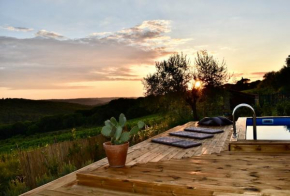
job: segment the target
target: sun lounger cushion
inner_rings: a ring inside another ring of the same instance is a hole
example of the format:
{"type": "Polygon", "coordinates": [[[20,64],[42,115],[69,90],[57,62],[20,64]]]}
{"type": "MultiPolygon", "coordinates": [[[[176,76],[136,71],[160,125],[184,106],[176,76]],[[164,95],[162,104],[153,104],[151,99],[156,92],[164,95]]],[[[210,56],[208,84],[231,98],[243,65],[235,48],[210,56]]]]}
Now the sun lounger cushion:
{"type": "Polygon", "coordinates": [[[179,147],[184,148],[188,148],[198,146],[202,144],[199,142],[192,141],[188,140],[184,140],[176,138],[170,137],[161,137],[159,138],[155,138],[151,140],[153,142],[163,144],[179,147]]]}
{"type": "Polygon", "coordinates": [[[215,135],[211,134],[208,134],[195,132],[181,131],[177,131],[179,132],[174,132],[170,133],[170,135],[184,137],[198,139],[202,139],[211,138],[215,135]]]}
{"type": "Polygon", "coordinates": [[[200,120],[198,124],[200,125],[213,126],[220,126],[229,125],[233,124],[232,121],[231,121],[228,119],[224,117],[220,117],[222,116],[218,117],[208,117],[204,118],[201,120],[200,120]]]}
{"type": "Polygon", "coordinates": [[[219,129],[214,129],[199,127],[189,127],[184,129],[186,131],[194,132],[203,133],[213,134],[225,132],[223,130],[219,129]]]}

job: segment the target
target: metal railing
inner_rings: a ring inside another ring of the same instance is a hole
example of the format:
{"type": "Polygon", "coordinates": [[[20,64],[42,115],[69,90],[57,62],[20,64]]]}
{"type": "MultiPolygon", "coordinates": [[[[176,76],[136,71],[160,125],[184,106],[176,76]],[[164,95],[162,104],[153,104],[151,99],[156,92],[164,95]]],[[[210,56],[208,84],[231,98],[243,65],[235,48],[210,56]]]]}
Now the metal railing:
{"type": "Polygon", "coordinates": [[[253,139],[256,140],[257,140],[257,136],[256,121],[256,114],[254,109],[250,105],[243,103],[244,104],[240,104],[235,107],[232,114],[233,116],[233,137],[236,138],[237,138],[237,133],[235,119],[235,115],[234,115],[237,109],[242,108],[240,107],[245,107],[250,108],[253,112],[253,139]]]}

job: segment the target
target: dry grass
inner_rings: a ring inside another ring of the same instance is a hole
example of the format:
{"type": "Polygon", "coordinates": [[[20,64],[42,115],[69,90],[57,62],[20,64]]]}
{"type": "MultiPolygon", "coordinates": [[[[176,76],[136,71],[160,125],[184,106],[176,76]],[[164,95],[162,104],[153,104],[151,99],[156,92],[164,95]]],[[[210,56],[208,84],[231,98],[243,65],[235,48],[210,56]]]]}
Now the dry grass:
{"type": "Polygon", "coordinates": [[[85,165],[85,162],[98,160],[100,157],[104,156],[104,153],[102,143],[106,140],[100,135],[95,137],[85,139],[81,139],[76,141],[68,141],[60,143],[53,144],[43,148],[38,149],[31,151],[22,151],[19,153],[20,165],[27,185],[32,188],[37,186],[37,178],[41,178],[44,174],[57,175],[62,172],[61,170],[65,164],[73,164],[76,168],[80,168],[85,165]]]}

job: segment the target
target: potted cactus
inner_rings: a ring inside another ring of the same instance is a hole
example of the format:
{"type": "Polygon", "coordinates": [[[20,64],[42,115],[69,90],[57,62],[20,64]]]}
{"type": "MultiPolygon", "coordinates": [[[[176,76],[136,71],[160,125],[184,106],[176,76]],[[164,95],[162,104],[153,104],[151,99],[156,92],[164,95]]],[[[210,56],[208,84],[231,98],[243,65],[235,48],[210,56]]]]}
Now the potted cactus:
{"type": "Polygon", "coordinates": [[[138,122],[137,126],[135,126],[128,132],[125,127],[126,123],[126,118],[124,114],[120,114],[119,118],[119,122],[113,117],[109,120],[104,121],[105,125],[104,127],[103,127],[101,132],[105,137],[110,138],[110,141],[103,143],[104,148],[107,156],[110,167],[124,167],[126,162],[127,152],[129,146],[129,142],[130,137],[137,133],[139,133],[137,132],[145,126],[144,122],[140,121],[138,122]]]}

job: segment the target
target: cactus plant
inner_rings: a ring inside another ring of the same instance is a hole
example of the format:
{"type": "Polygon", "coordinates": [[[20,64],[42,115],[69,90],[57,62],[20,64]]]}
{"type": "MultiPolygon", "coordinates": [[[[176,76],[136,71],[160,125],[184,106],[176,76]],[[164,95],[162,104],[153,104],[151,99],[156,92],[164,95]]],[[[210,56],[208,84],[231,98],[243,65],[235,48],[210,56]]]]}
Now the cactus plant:
{"type": "Polygon", "coordinates": [[[105,125],[102,129],[101,133],[106,137],[111,138],[111,144],[114,145],[118,145],[123,144],[129,141],[130,137],[138,133],[138,131],[144,127],[144,122],[140,121],[138,122],[136,126],[133,127],[130,131],[131,132],[124,131],[124,129],[126,125],[126,121],[127,121],[125,116],[122,112],[119,117],[119,122],[113,117],[109,120],[104,121],[105,125]]]}

